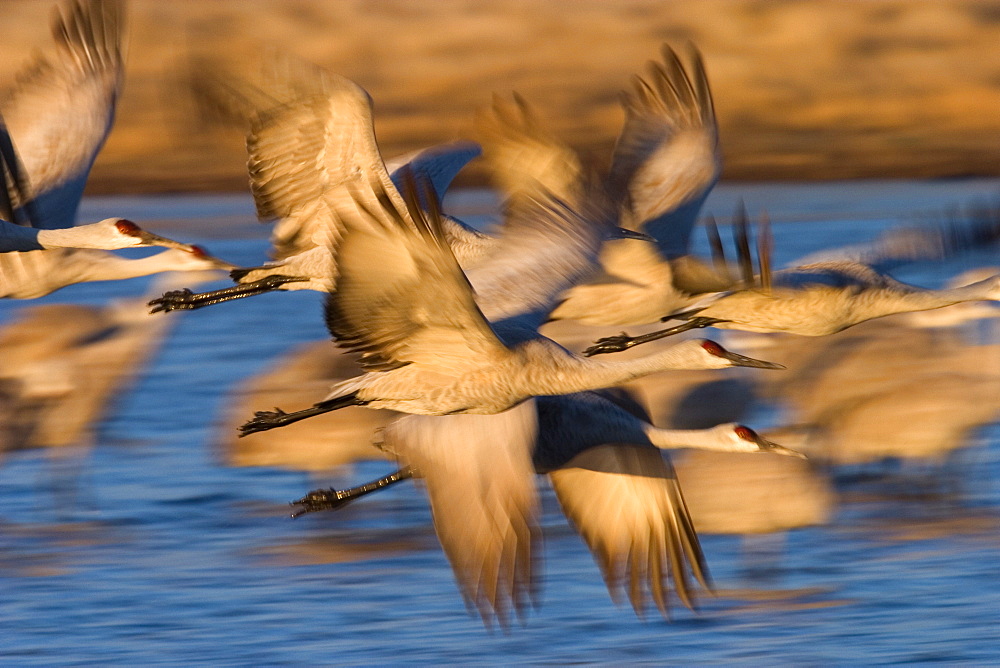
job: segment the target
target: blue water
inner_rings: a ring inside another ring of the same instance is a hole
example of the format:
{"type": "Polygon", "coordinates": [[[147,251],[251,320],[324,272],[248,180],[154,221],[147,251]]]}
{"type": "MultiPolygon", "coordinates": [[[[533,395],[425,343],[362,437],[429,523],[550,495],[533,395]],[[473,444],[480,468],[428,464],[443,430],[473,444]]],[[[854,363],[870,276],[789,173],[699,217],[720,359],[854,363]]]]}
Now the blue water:
{"type": "MultiPolygon", "coordinates": [[[[82,459],[56,461],[41,451],[10,453],[0,469],[0,661],[6,665],[210,664],[215,665],[417,663],[654,663],[833,664],[923,662],[1000,664],[1000,492],[989,482],[1000,476],[1000,430],[994,425],[981,431],[982,449],[974,458],[978,485],[958,504],[872,498],[842,504],[830,525],[791,532],[774,564],[754,569],[737,537],[705,536],[702,543],[720,596],[702,599],[699,613],[675,608],[670,624],[654,615],[642,620],[611,602],[593,560],[546,493],[543,604],[507,633],[488,631],[466,611],[434,536],[425,499],[414,485],[401,485],[341,511],[289,520],[287,504],[318,482],[291,471],[224,468],[214,450],[218,420],[235,385],[296,344],[324,337],[319,295],[283,292],[181,315],[159,355],[109,413],[99,429],[99,445],[82,459]],[[54,507],[52,482],[70,479],[67,469],[79,469],[75,506],[54,507]]],[[[818,249],[873,238],[886,227],[997,193],[997,181],[722,185],[707,206],[724,219],[743,197],[752,213],[765,206],[772,217],[779,263],[818,249]]],[[[123,214],[162,232],[206,244],[212,252],[240,264],[264,260],[267,228],[254,223],[249,197],[97,198],[85,202],[83,220],[123,214]]],[[[140,295],[150,281],[77,285],[35,302],[102,303],[112,297],[140,295]]],[[[901,279],[935,286],[967,266],[996,263],[995,252],[982,251],[963,261],[899,273],[901,279]]],[[[361,481],[388,471],[388,464],[364,463],[339,480],[361,481]]],[[[28,303],[0,302],[0,323],[28,303]]],[[[454,204],[482,196],[460,192],[454,204]]]]}

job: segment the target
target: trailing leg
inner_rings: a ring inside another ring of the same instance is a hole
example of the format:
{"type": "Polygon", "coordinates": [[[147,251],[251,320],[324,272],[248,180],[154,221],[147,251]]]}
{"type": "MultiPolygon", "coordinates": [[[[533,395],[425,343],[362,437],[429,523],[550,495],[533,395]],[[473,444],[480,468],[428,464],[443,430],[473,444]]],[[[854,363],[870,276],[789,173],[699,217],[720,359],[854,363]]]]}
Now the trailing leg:
{"type": "Polygon", "coordinates": [[[706,317],[694,317],[679,325],[663,330],[634,337],[629,336],[624,332],[619,335],[597,339],[596,343],[585,350],[583,355],[590,356],[623,351],[640,344],[668,337],[682,332],[711,326],[724,320],[706,317]]]}
{"type": "Polygon", "coordinates": [[[343,490],[329,489],[311,491],[303,497],[289,504],[297,509],[291,513],[292,519],[313,512],[339,509],[355,499],[368,494],[382,489],[396,483],[413,477],[413,470],[408,465],[388,475],[360,486],[343,490]]]}
{"type": "Polygon", "coordinates": [[[151,313],[161,312],[168,312],[174,310],[192,310],[218,303],[257,295],[279,289],[287,283],[302,281],[307,279],[281,275],[271,275],[259,280],[205,293],[194,293],[188,289],[184,289],[167,292],[159,298],[151,300],[148,304],[151,308],[151,313]]]}
{"type": "Polygon", "coordinates": [[[239,427],[240,437],[257,432],[284,426],[311,417],[349,406],[362,406],[367,405],[367,401],[357,400],[355,392],[347,395],[327,401],[320,402],[309,408],[289,413],[277,408],[273,411],[257,411],[254,418],[239,427]]]}

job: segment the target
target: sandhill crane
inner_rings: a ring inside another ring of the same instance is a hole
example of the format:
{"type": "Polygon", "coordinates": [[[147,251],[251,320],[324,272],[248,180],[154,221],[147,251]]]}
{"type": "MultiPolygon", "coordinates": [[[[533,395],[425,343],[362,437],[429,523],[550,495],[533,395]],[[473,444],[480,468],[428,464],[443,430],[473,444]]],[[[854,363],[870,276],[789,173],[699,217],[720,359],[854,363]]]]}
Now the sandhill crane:
{"type": "Polygon", "coordinates": [[[323,473],[366,459],[385,459],[388,455],[371,446],[371,435],[399,415],[391,411],[371,410],[359,407],[349,408],[295,424],[281,430],[258,433],[245,438],[236,438],[236,427],[244,421],[247,413],[262,405],[305,404],[329,389],[330,383],[357,375],[357,356],[338,349],[325,340],[302,345],[281,358],[263,372],[246,381],[235,393],[217,432],[220,459],[228,466],[245,467],[254,466],[323,473]]]}
{"type": "Polygon", "coordinates": [[[633,88],[622,96],[626,119],[615,148],[608,182],[615,200],[621,208],[622,226],[652,235],[657,245],[624,240],[607,242],[600,255],[601,270],[595,277],[570,288],[552,314],[551,319],[570,319],[591,325],[630,325],[657,322],[663,314],[691,305],[699,294],[731,288],[732,280],[689,254],[689,238],[699,212],[721,171],[721,154],[718,142],[718,131],[711,94],[701,55],[692,46],[690,75],[670,46],[663,45],[661,62],[650,62],[647,75],[633,77],[633,88]]]}
{"type": "MultiPolygon", "coordinates": [[[[691,293],[715,292],[731,284],[691,258],[666,260],[686,253],[687,240],[701,204],[719,175],[720,165],[714,111],[700,56],[693,52],[693,83],[672,49],[663,47],[665,64],[652,63],[650,81],[637,78],[634,92],[625,96],[627,119],[617,146],[608,185],[624,206],[626,229],[648,228],[660,245],[660,250],[640,244],[615,243],[601,256],[604,273],[599,279],[570,291],[551,318],[576,318],[585,322],[626,324],[655,321],[665,312],[692,302],[691,293]],[[616,303],[611,315],[606,305],[616,303]],[[643,315],[628,315],[637,308],[643,315]],[[609,301],[608,289],[616,291],[609,301]]],[[[330,157],[346,157],[356,174],[387,181],[371,128],[370,98],[353,84],[285,61],[276,95],[235,79],[204,87],[214,106],[227,108],[226,115],[244,115],[258,105],[249,142],[252,186],[262,217],[283,216],[272,237],[280,260],[260,270],[233,274],[243,285],[198,296],[182,291],[153,301],[154,310],[189,309],[276,289],[329,289],[331,273],[324,247],[290,247],[287,237],[306,238],[299,228],[317,218],[315,195],[319,183],[338,183],[343,166],[330,157]],[[287,155],[309,156],[327,147],[315,160],[322,168],[313,172],[286,166],[287,155]],[[300,96],[296,102],[267,113],[260,113],[284,94],[300,96]],[[331,140],[354,147],[356,155],[345,155],[331,140]],[[276,193],[285,199],[277,209],[267,198],[276,199],[276,193]],[[314,128],[318,136],[302,138],[305,128],[314,128]],[[290,137],[296,139],[292,149],[286,147],[290,137]]],[[[481,114],[478,124],[497,185],[511,201],[540,183],[558,198],[575,186],[581,167],[575,153],[542,131],[518,96],[515,110],[494,102],[495,119],[481,114]]],[[[496,249],[496,239],[445,217],[445,235],[463,269],[467,269],[496,249]]],[[[460,143],[457,148],[409,162],[415,171],[431,174],[439,199],[451,178],[474,154],[460,143]]],[[[390,179],[399,186],[398,170],[390,179]]]]}
{"type": "Polygon", "coordinates": [[[363,353],[359,364],[368,373],[335,385],[327,397],[311,408],[293,413],[261,411],[242,428],[243,434],[268,429],[354,404],[420,414],[498,413],[532,396],[568,393],[611,386],[661,370],[742,366],[776,369],[780,366],[730,353],[711,341],[690,340],[648,357],[608,364],[577,357],[537,332],[561,292],[590,270],[602,242],[614,230],[600,201],[581,213],[540,193],[534,198],[524,198],[509,214],[499,251],[464,275],[444,238],[441,220],[432,194],[428,197],[429,211],[424,212],[411,178],[406,189],[405,208],[397,210],[389,194],[375,182],[368,193],[355,195],[354,210],[339,213],[346,231],[334,250],[338,287],[327,298],[327,325],[339,345],[363,353]],[[375,198],[378,208],[365,204],[375,198]]]}
{"type": "MultiPolygon", "coordinates": [[[[350,181],[378,181],[403,208],[395,187],[403,164],[424,177],[440,198],[460,169],[481,152],[473,142],[457,142],[410,154],[392,163],[393,172],[388,171],[377,146],[372,116],[372,102],[368,93],[354,82],[285,56],[274,59],[260,86],[235,77],[214,78],[204,90],[216,105],[226,107],[226,115],[250,121],[247,143],[250,184],[260,220],[278,219],[271,236],[275,260],[263,266],[233,271],[237,286],[198,295],[188,290],[174,291],[150,302],[153,312],[196,308],[279,289],[330,291],[335,274],[329,247],[343,232],[328,191],[350,181]]],[[[445,218],[446,233],[460,257],[481,255],[483,235],[453,219],[445,218]]]]}
{"type": "Polygon", "coordinates": [[[698,540],[671,467],[658,450],[680,448],[800,455],[759,437],[747,427],[727,423],[708,430],[665,430],[650,426],[641,407],[622,392],[589,392],[532,399],[498,415],[404,416],[384,429],[378,445],[397,457],[405,467],[378,480],[349,490],[316,490],[295,502],[296,514],[339,508],[359,497],[416,475],[425,480],[439,539],[448,556],[463,594],[473,602],[487,624],[494,616],[503,623],[509,606],[520,611],[530,593],[538,504],[531,473],[549,474],[564,512],[584,538],[601,567],[612,597],[617,601],[626,587],[633,607],[641,615],[649,595],[665,615],[667,606],[666,576],[671,575],[679,599],[691,608],[693,604],[688,572],[707,588],[707,570],[698,540]]]}
{"type": "MultiPolygon", "coordinates": [[[[94,445],[95,427],[104,413],[160,346],[171,325],[149,316],[145,308],[147,296],[96,307],[56,304],[25,308],[20,318],[0,331],[0,379],[11,391],[11,420],[4,419],[4,428],[15,427],[16,435],[7,446],[13,449],[48,448],[55,457],[77,452],[94,445]]],[[[185,280],[208,280],[216,278],[218,271],[199,274],[185,273],[185,280]]],[[[179,281],[176,275],[168,274],[155,284],[160,291],[179,281]]]]}
{"type": "Polygon", "coordinates": [[[38,296],[74,282],[143,275],[168,268],[209,269],[222,266],[199,249],[148,233],[129,220],[113,218],[89,225],[72,227],[91,166],[111,127],[122,76],[122,5],[114,0],[91,0],[70,3],[56,15],[52,28],[58,50],[55,59],[39,59],[27,69],[2,104],[5,123],[0,123],[0,174],[5,178],[0,191],[0,235],[0,251],[29,251],[20,253],[0,252],[0,297],[38,296]],[[93,250],[75,252],[67,249],[116,249],[152,245],[173,249],[158,260],[147,259],[124,271],[125,260],[93,250]],[[28,226],[10,224],[24,221],[28,226]]]}
{"type": "MultiPolygon", "coordinates": [[[[618,352],[643,343],[697,328],[707,327],[769,333],[784,332],[805,336],[827,336],[869,320],[895,314],[936,309],[969,301],[1000,301],[1000,274],[964,286],[934,290],[925,289],[899,282],[871,265],[849,260],[832,260],[803,265],[771,273],[767,240],[769,236],[766,230],[762,237],[765,241],[759,252],[762,264],[759,277],[752,276],[748,247],[741,248],[741,263],[744,269],[744,287],[707,296],[687,309],[664,316],[663,320],[679,319],[686,322],[671,328],[634,337],[624,334],[602,338],[584,352],[588,355],[618,352]]],[[[950,230],[933,230],[918,238],[919,245],[904,244],[903,257],[889,254],[888,265],[928,253],[927,244],[936,253],[955,252],[966,244],[966,240],[950,238],[950,230]]],[[[995,238],[996,220],[989,220],[982,226],[973,226],[970,234],[979,235],[988,232],[995,236],[974,240],[978,242],[995,238]]],[[[739,222],[745,227],[746,221],[744,216],[739,222]]]]}

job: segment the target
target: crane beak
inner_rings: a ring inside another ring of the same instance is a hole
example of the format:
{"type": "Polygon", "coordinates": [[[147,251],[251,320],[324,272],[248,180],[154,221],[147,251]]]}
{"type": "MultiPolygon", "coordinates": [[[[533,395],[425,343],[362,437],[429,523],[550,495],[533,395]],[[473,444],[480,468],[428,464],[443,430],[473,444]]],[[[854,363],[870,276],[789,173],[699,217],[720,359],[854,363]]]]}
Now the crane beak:
{"type": "Polygon", "coordinates": [[[186,251],[187,252],[193,252],[193,245],[178,242],[143,230],[141,236],[146,245],[155,246],[186,251]]]}
{"type": "Polygon", "coordinates": [[[721,356],[731,362],[733,366],[738,366],[767,369],[780,370],[786,369],[785,365],[765,361],[737,354],[730,351],[725,351],[721,356]]]}
{"type": "Polygon", "coordinates": [[[800,452],[767,440],[763,438],[760,438],[759,443],[762,452],[766,452],[774,454],[789,456],[804,459],[809,459],[806,455],[800,452]]]}
{"type": "Polygon", "coordinates": [[[650,242],[655,242],[656,240],[654,236],[620,227],[615,227],[612,233],[612,239],[632,239],[650,242]]]}

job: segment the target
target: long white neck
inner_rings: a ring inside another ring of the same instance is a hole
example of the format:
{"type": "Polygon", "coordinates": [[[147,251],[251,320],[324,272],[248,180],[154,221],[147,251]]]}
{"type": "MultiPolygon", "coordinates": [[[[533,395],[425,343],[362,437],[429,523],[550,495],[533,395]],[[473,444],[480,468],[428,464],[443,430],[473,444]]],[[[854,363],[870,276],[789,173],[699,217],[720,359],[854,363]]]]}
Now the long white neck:
{"type": "Polygon", "coordinates": [[[725,437],[731,433],[735,425],[720,425],[711,429],[693,430],[675,430],[659,428],[644,422],[644,431],[650,442],[658,448],[666,450],[688,448],[728,452],[739,451],[747,451],[748,447],[736,447],[737,439],[725,437]]]}
{"type": "Polygon", "coordinates": [[[670,370],[695,370],[726,367],[730,365],[720,358],[715,359],[706,354],[699,354],[700,343],[692,339],[647,356],[626,360],[597,360],[590,358],[568,357],[552,367],[541,369],[541,373],[533,373],[531,379],[535,384],[533,394],[562,394],[600,389],[614,386],[661,371],[670,370]]]}
{"type": "Polygon", "coordinates": [[[101,280],[116,280],[149,275],[162,272],[178,270],[187,270],[206,267],[195,267],[191,260],[190,254],[183,251],[170,249],[140,259],[129,259],[120,257],[111,253],[103,255],[100,262],[90,264],[82,271],[85,275],[84,280],[96,281],[101,280]]]}
{"type": "Polygon", "coordinates": [[[890,314],[931,310],[965,302],[987,300],[1000,301],[1000,276],[994,276],[983,280],[960,287],[935,290],[918,290],[896,294],[886,299],[871,302],[871,309],[867,313],[863,306],[857,312],[866,319],[890,314]]]}

